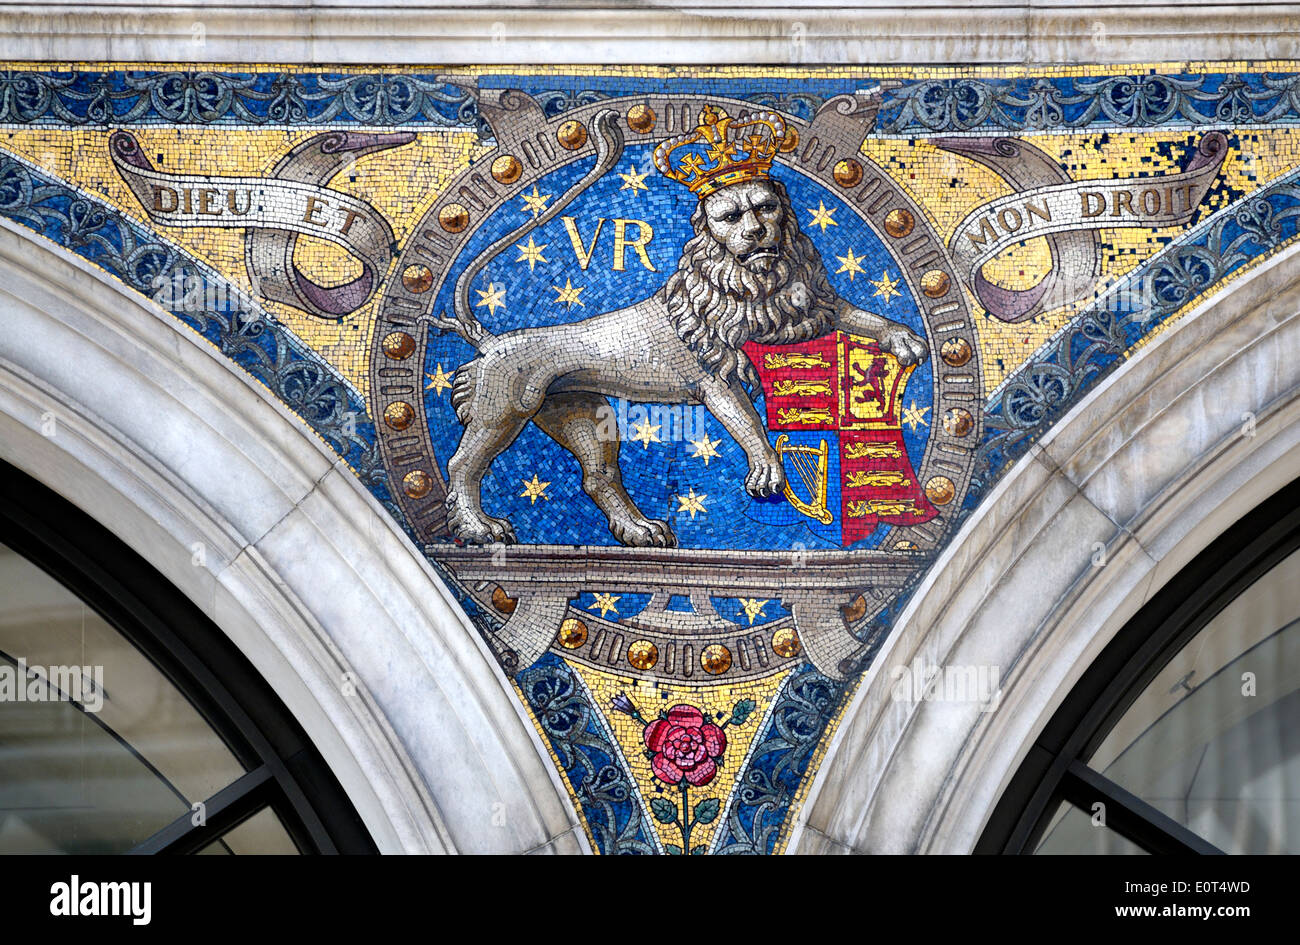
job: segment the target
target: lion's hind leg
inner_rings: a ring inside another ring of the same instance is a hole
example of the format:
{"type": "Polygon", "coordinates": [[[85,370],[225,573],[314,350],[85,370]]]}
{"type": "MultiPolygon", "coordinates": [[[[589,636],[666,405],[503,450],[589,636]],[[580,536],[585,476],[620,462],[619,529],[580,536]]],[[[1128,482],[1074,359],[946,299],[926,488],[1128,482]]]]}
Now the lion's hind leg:
{"type": "Polygon", "coordinates": [[[581,467],[583,489],[608,518],[611,532],[624,545],[672,547],[677,541],[666,521],[647,518],[641,513],[624,488],[619,467],[619,434],[606,399],[601,395],[586,393],[561,393],[550,395],[533,419],[540,428],[576,457],[581,467]]]}
{"type": "Polygon", "coordinates": [[[449,483],[446,501],[449,529],[454,536],[466,542],[482,544],[515,542],[514,530],[508,520],[487,515],[481,504],[481,481],[494,459],[514,441],[529,419],[528,413],[514,409],[507,396],[509,388],[502,380],[500,371],[493,372],[491,360],[479,357],[457,369],[452,391],[452,405],[465,427],[460,442],[448,462],[449,483]]]}
{"type": "Polygon", "coordinates": [[[449,529],[455,537],[474,544],[511,543],[515,541],[514,531],[508,520],[487,515],[480,504],[481,481],[492,460],[514,440],[527,420],[507,425],[493,426],[472,419],[448,464],[449,480],[446,503],[449,529]]]}

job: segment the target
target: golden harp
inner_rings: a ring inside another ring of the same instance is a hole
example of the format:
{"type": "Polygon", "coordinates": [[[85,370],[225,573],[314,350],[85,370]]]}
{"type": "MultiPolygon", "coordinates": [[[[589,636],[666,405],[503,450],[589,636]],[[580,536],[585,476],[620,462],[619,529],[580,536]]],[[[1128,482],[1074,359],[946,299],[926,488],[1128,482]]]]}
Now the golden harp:
{"type": "Polygon", "coordinates": [[[789,456],[804,486],[808,490],[809,500],[805,501],[798,497],[791,487],[788,475],[784,490],[785,496],[792,506],[800,512],[825,524],[831,524],[833,517],[827,506],[828,486],[828,464],[829,452],[827,440],[822,439],[819,447],[793,445],[786,434],[780,434],[773,447],[783,458],[789,456]]]}

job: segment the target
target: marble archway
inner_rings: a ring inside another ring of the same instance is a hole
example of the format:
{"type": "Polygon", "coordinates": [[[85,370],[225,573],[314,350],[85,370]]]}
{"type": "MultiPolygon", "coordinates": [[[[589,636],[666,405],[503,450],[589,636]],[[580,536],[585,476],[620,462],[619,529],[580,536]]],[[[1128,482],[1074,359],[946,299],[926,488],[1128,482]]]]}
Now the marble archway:
{"type": "Polygon", "coordinates": [[[120,536],[199,606],[237,644],[280,694],[334,771],[382,852],[580,852],[585,846],[574,813],[521,710],[476,634],[467,631],[430,567],[357,480],[300,420],[194,333],[105,274],[9,222],[0,222],[0,281],[5,330],[0,336],[0,457],[55,489],[120,536]]]}
{"type": "Polygon", "coordinates": [[[790,849],[794,852],[969,853],[1027,749],[1079,676],[1120,628],[1163,584],[1229,526],[1300,472],[1300,256],[1292,248],[1184,316],[1076,405],[1000,482],[935,564],[856,694],[815,783],[790,849]],[[929,665],[997,665],[1002,696],[992,712],[974,702],[894,701],[890,669],[920,659],[929,665]]]}

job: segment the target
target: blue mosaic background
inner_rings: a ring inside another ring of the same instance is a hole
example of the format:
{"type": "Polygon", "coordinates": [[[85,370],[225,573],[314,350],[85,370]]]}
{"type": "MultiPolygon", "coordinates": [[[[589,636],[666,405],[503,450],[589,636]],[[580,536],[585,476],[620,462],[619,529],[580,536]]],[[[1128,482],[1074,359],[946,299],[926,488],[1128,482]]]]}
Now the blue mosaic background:
{"type": "MultiPolygon", "coordinates": [[[[512,243],[484,268],[470,296],[475,317],[494,335],[520,327],[567,324],[630,304],[656,292],[675,269],[683,244],[694,234],[689,220],[698,200],[683,187],[654,172],[644,178],[649,191],[624,191],[620,172],[649,166],[649,144],[629,147],[624,161],[563,212],[574,218],[585,248],[589,246],[598,218],[606,218],[586,271],[580,269],[561,216],[530,234],[547,259],[530,270],[512,243]],[[646,270],[633,251],[626,252],[626,271],[612,270],[613,218],[653,220],[654,238],[647,250],[655,272],[646,270]],[[570,283],[583,286],[583,306],[558,304],[554,288],[570,283]],[[494,286],[505,286],[506,307],[492,311],[475,303],[494,286]]],[[[836,518],[825,526],[795,510],[782,496],[768,501],[751,498],[743,489],[748,466],[742,451],[718,421],[701,409],[702,429],[690,434],[722,441],[707,467],[685,439],[647,446],[631,440],[639,406],[611,403],[612,412],[627,417],[620,467],[629,494],[647,516],[668,519],[682,547],[743,549],[840,548],[838,451],[834,432],[792,432],[791,442],[817,446],[824,437],[830,442],[831,465],[828,504],[836,518]],[[692,490],[707,495],[707,511],[692,518],[672,498],[692,490]]],[[[484,508],[489,514],[510,518],[522,543],[614,545],[604,516],[583,494],[577,460],[531,423],[495,461],[483,481],[484,508]],[[550,484],[549,498],[535,501],[519,493],[533,475],[550,484]]],[[[883,244],[849,206],[805,176],[778,165],[772,174],[785,184],[800,225],[819,250],[832,286],[846,299],[924,333],[919,310],[883,244]],[[869,282],[888,272],[901,293],[882,305],[869,282]],[[837,223],[824,229],[809,225],[810,211],[825,206],[837,223]],[[849,249],[859,258],[865,273],[836,272],[849,249]]],[[[503,205],[467,242],[438,295],[434,311],[451,312],[456,279],[470,261],[525,220],[518,200],[503,205]]],[[[425,391],[432,443],[448,445],[438,457],[442,472],[464,428],[453,411],[449,392],[425,391]]],[[[431,336],[424,370],[432,375],[440,365],[445,373],[473,358],[474,349],[452,333],[431,336]]],[[[913,372],[903,402],[929,409],[933,398],[932,358],[913,372]]],[[[591,161],[579,161],[542,179],[539,193],[560,194],[590,168],[591,161]]],[[[929,426],[904,427],[904,442],[915,467],[924,453],[929,426]]],[[[890,530],[884,525],[855,547],[875,547],[890,530]]],[[[684,408],[645,404],[644,413],[684,408]]],[[[755,407],[766,416],[761,393],[755,407]]]]}

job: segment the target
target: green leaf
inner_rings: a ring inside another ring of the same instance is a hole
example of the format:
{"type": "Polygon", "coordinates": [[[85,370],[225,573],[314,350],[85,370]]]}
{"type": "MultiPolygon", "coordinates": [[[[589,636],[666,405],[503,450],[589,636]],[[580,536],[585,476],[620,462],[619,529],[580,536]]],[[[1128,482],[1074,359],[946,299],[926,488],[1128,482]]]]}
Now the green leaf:
{"type": "Polygon", "coordinates": [[[742,725],[757,706],[753,699],[744,699],[735,704],[732,711],[731,724],[738,725],[742,725]]]}
{"type": "Polygon", "coordinates": [[[650,806],[654,816],[660,823],[667,824],[675,823],[678,818],[678,809],[675,803],[663,797],[651,798],[650,806]]]}
{"type": "Polygon", "coordinates": [[[673,844],[668,844],[664,846],[666,851],[669,855],[682,855],[682,849],[680,846],[673,844]]]}
{"type": "Polygon", "coordinates": [[[698,845],[693,847],[691,851],[691,855],[705,855],[707,849],[706,845],[698,845]]]}
{"type": "Polygon", "coordinates": [[[720,808],[720,803],[718,799],[714,798],[706,798],[695,805],[694,812],[694,822],[700,824],[707,824],[712,822],[717,818],[720,808]]]}

